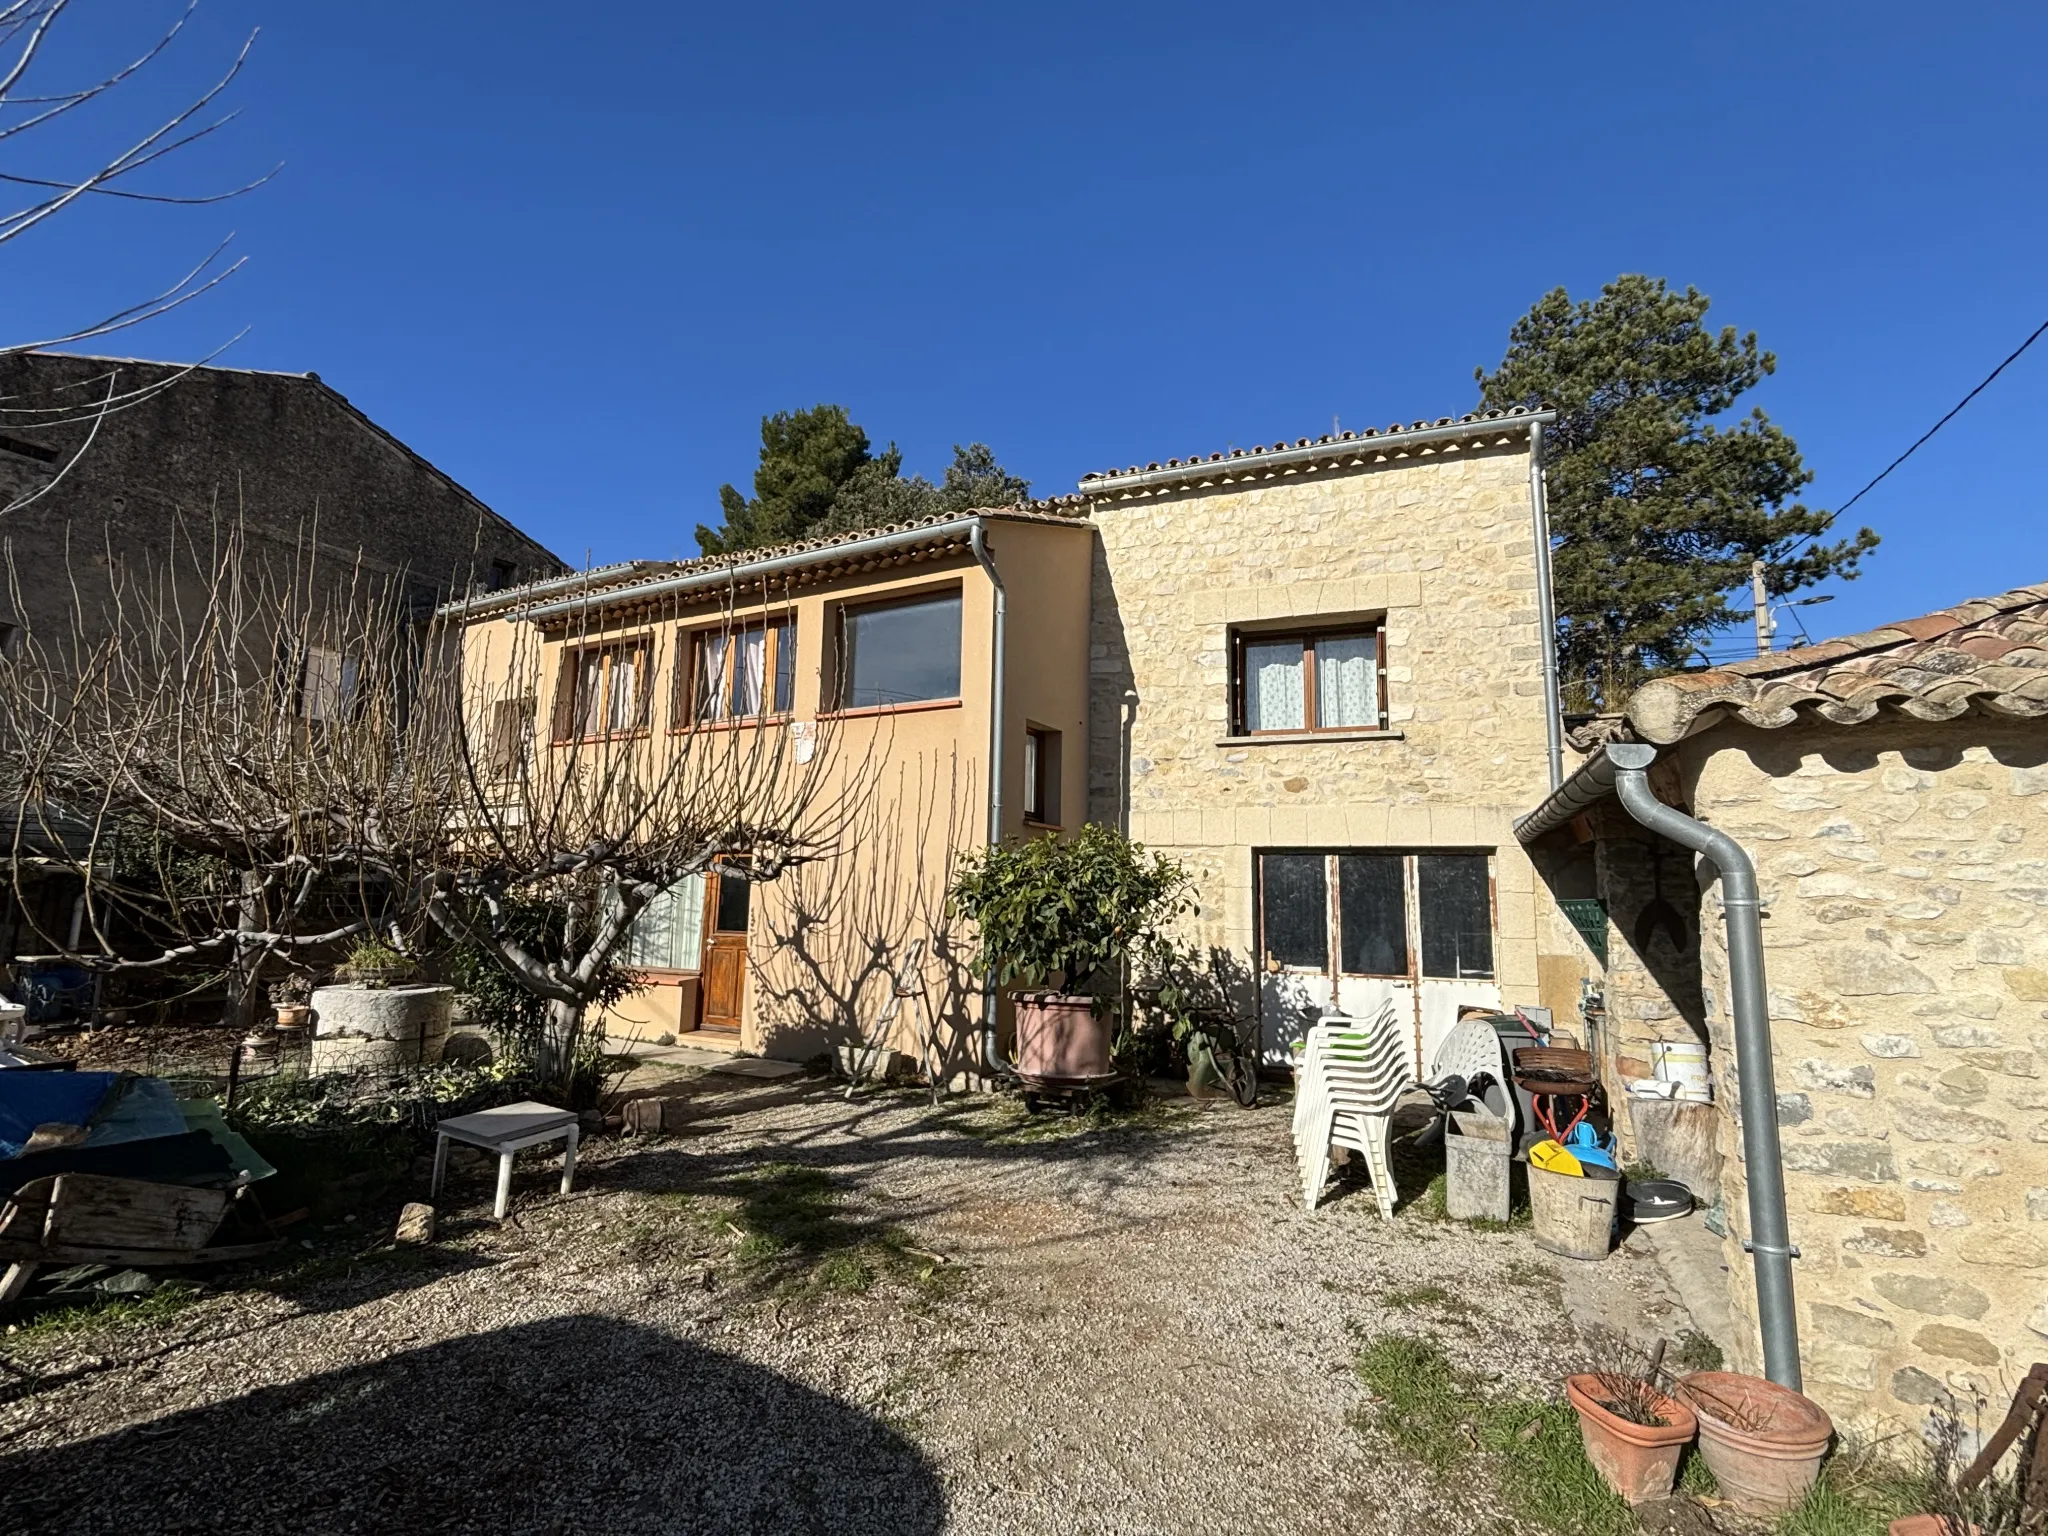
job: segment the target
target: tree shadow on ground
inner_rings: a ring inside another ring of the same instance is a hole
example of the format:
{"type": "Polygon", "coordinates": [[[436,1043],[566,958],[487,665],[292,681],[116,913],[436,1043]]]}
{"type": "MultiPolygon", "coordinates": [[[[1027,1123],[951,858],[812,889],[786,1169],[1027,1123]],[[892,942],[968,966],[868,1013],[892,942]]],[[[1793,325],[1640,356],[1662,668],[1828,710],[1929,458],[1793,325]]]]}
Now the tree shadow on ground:
{"type": "Polygon", "coordinates": [[[303,1379],[75,1444],[0,1457],[4,1531],[86,1533],[356,1533],[472,1530],[511,1533],[896,1533],[911,1536],[943,1529],[946,1507],[937,1474],[914,1444],[870,1415],[742,1360],[615,1319],[579,1315],[502,1329],[303,1379]]]}

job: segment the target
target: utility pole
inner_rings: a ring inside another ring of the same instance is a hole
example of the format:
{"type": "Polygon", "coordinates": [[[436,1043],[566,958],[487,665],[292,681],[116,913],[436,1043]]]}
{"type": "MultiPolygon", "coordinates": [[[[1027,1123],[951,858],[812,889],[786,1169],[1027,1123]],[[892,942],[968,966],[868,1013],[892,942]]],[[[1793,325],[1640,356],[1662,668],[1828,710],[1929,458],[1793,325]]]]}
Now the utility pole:
{"type": "Polygon", "coordinates": [[[1751,564],[1751,582],[1757,655],[1762,656],[1771,652],[1775,622],[1771,614],[1765,586],[1765,561],[1756,558],[1751,564]]]}

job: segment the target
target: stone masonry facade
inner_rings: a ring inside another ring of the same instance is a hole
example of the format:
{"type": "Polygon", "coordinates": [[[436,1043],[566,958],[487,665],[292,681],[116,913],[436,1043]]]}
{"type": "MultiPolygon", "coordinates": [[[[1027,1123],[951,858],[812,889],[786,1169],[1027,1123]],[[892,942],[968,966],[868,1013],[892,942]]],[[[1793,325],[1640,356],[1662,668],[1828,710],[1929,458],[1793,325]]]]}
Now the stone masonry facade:
{"type": "MultiPolygon", "coordinates": [[[[2002,1400],[2048,1339],[2048,745],[2038,724],[1973,716],[1938,724],[1893,719],[1883,725],[1720,726],[1678,749],[1693,810],[1745,844],[1759,868],[1781,1128],[1807,1389],[1846,1425],[1912,1420],[1950,1391],[2002,1400]]],[[[1750,1264],[1740,1248],[1748,1217],[1735,1109],[1740,1066],[1734,1055],[1718,888],[1709,886],[1702,907],[1703,988],[1723,1121],[1722,1152],[1739,1369],[1759,1369],[1750,1264]]]]}
{"type": "Polygon", "coordinates": [[[1141,499],[1098,498],[1090,512],[1099,532],[1092,604],[1089,815],[1185,862],[1197,873],[1202,910],[1191,938],[1252,960],[1254,848],[1487,848],[1496,852],[1498,973],[1507,1000],[1537,1003],[1538,951],[1570,944],[1553,910],[1539,917],[1533,868],[1509,831],[1512,818],[1546,791],[1544,707],[1526,434],[1384,452],[1357,467],[1173,488],[1141,499]],[[1307,627],[1361,619],[1384,623],[1387,728],[1320,742],[1309,735],[1257,741],[1231,735],[1231,631],[1299,620],[1307,627]]]}

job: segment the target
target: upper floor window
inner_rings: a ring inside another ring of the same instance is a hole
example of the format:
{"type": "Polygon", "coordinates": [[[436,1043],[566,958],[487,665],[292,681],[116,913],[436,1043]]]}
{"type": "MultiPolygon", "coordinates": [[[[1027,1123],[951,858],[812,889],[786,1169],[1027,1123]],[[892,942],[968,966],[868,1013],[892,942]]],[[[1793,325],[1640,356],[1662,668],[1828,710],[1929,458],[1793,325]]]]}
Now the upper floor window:
{"type": "Polygon", "coordinates": [[[844,709],[884,706],[918,701],[958,699],[960,693],[962,597],[958,590],[904,601],[840,610],[838,707],[844,709]]]}
{"type": "Polygon", "coordinates": [[[493,591],[504,590],[515,585],[517,578],[517,567],[513,562],[502,560],[494,560],[490,563],[489,576],[489,589],[493,591]]]}
{"type": "Polygon", "coordinates": [[[299,712],[308,721],[327,722],[339,720],[348,713],[355,700],[359,670],[355,659],[333,649],[311,646],[304,649],[298,698],[299,712]]]}
{"type": "Polygon", "coordinates": [[[558,742],[631,733],[645,728],[648,720],[647,691],[649,648],[645,638],[627,642],[574,649],[565,654],[557,689],[554,736],[558,742]]]}
{"type": "Polygon", "coordinates": [[[1237,634],[1234,646],[1235,728],[1243,733],[1376,729],[1383,726],[1382,635],[1375,627],[1286,634],[1237,634]]]}
{"type": "Polygon", "coordinates": [[[678,687],[688,687],[688,708],[678,710],[678,716],[693,724],[708,724],[790,713],[794,706],[795,632],[793,621],[781,620],[769,624],[699,632],[691,639],[688,681],[678,680],[678,687]]]}
{"type": "Polygon", "coordinates": [[[531,695],[493,701],[489,712],[486,766],[490,778],[496,782],[518,781],[527,778],[530,772],[534,740],[535,702],[531,695]]]}

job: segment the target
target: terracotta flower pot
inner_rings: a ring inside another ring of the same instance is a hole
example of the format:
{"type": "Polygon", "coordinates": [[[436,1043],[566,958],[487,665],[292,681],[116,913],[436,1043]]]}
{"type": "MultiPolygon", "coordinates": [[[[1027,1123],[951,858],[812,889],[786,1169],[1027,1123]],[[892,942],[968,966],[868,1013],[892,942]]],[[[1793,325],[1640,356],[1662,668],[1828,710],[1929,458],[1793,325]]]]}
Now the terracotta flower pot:
{"type": "Polygon", "coordinates": [[[1801,1394],[1761,1378],[1730,1372],[1697,1372],[1682,1378],[1678,1389],[1698,1415],[1701,1454],[1716,1477],[1721,1493],[1741,1512],[1754,1515],[1778,1514],[1799,1505],[1814,1483],[1834,1430],[1826,1410],[1801,1394]]]}
{"type": "MultiPolygon", "coordinates": [[[[1949,1517],[1926,1513],[1921,1513],[1893,1520],[1888,1527],[1889,1536],[1959,1536],[1956,1522],[1949,1517]]],[[[1969,1527],[1970,1536],[1981,1536],[1981,1527],[1973,1523],[1969,1527]]]]}
{"type": "Polygon", "coordinates": [[[1698,1429],[1694,1410],[1662,1393],[1656,1395],[1656,1410],[1666,1421],[1660,1425],[1641,1425],[1610,1411],[1598,1375],[1580,1374],[1567,1378],[1567,1398],[1578,1414],[1587,1458],[1615,1492],[1633,1505],[1669,1497],[1674,1481],[1679,1457],[1698,1429]]]}
{"type": "Polygon", "coordinates": [[[291,1029],[303,1028],[310,1019],[311,1009],[309,1004],[280,1004],[275,1007],[276,1023],[280,1028],[291,1029]]]}
{"type": "Polygon", "coordinates": [[[1097,1016],[1090,997],[1047,992],[1019,993],[1014,1000],[1018,1051],[1017,1072],[1026,1077],[1054,1080],[1079,1080],[1111,1076],[1110,1051],[1114,1020],[1106,1014],[1097,1016]]]}

